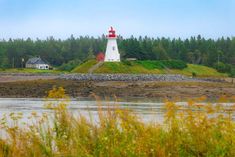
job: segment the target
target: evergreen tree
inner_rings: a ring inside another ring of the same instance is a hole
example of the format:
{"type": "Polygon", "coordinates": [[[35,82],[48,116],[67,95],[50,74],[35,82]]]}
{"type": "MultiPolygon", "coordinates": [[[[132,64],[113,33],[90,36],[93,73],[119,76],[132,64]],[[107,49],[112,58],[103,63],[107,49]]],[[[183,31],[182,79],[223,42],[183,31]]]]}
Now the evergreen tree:
{"type": "MultiPolygon", "coordinates": [[[[118,44],[120,53],[122,58],[136,58],[139,60],[164,60],[169,59],[182,60],[188,63],[201,64],[214,67],[215,63],[222,62],[228,64],[235,64],[235,38],[220,38],[216,40],[212,39],[206,39],[200,36],[198,36],[183,40],[181,39],[158,38],[140,37],[136,38],[132,36],[126,39],[118,35],[118,44]]],[[[97,38],[86,36],[74,37],[72,34],[68,39],[64,40],[56,39],[50,37],[45,40],[41,40],[39,39],[33,40],[29,38],[25,40],[23,39],[18,39],[0,40],[0,68],[11,67],[21,68],[21,58],[23,58],[27,61],[30,57],[39,56],[54,66],[61,66],[62,64],[73,63],[69,61],[78,60],[82,62],[89,58],[94,58],[94,56],[100,52],[105,52],[107,41],[105,34],[97,38]]]]}
{"type": "Polygon", "coordinates": [[[95,59],[95,56],[92,48],[90,47],[88,50],[88,54],[87,58],[88,60],[95,59]]]}
{"type": "Polygon", "coordinates": [[[166,51],[160,43],[159,45],[158,45],[153,48],[153,52],[157,57],[158,60],[168,60],[169,58],[168,53],[167,55],[166,51]]]}

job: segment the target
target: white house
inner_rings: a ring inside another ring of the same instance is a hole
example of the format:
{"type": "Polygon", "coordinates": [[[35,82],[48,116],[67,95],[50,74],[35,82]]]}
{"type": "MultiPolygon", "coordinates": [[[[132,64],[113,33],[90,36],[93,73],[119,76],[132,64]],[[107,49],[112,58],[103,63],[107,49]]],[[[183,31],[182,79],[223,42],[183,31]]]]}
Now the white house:
{"type": "Polygon", "coordinates": [[[115,31],[112,26],[109,31],[109,34],[107,36],[108,41],[106,50],[105,57],[104,61],[107,62],[120,62],[120,56],[117,44],[117,34],[116,36],[115,31]]]}
{"type": "Polygon", "coordinates": [[[26,63],[26,68],[41,69],[45,70],[49,69],[49,64],[48,64],[39,57],[32,57],[34,58],[30,58],[26,63]]]}

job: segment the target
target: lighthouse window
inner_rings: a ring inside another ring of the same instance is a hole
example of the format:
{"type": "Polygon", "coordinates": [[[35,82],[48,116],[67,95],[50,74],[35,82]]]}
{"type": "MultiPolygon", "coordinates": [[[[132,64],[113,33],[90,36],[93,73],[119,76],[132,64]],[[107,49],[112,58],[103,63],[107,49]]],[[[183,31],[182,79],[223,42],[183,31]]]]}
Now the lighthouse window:
{"type": "Polygon", "coordinates": [[[113,50],[115,50],[115,47],[113,47],[113,50]]]}

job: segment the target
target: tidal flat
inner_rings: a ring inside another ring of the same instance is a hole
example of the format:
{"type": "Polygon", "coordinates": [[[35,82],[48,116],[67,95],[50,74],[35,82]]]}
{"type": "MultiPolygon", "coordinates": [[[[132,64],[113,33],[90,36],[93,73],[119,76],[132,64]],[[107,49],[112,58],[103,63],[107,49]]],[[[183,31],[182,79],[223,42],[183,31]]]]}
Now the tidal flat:
{"type": "Polygon", "coordinates": [[[70,80],[52,79],[46,80],[41,79],[41,80],[16,81],[14,82],[0,82],[0,98],[42,98],[47,95],[46,91],[49,91],[53,86],[59,87],[63,87],[68,95],[73,98],[82,97],[89,97],[93,94],[104,98],[108,96],[110,97],[115,96],[118,98],[150,98],[155,99],[162,100],[166,99],[176,101],[184,101],[190,98],[195,98],[204,96],[210,99],[216,99],[221,96],[225,96],[230,97],[235,95],[235,84],[230,83],[226,82],[168,82],[146,81],[82,81],[70,80]]]}

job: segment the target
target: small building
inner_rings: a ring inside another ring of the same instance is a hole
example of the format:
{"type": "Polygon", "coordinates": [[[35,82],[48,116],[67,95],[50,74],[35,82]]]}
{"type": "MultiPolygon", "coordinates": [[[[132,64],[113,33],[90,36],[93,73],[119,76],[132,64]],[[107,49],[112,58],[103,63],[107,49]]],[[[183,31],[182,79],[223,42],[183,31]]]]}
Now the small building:
{"type": "Polygon", "coordinates": [[[48,64],[43,60],[39,57],[35,57],[28,59],[28,61],[26,63],[26,68],[41,69],[45,70],[49,69],[49,64],[48,64]]]}
{"type": "Polygon", "coordinates": [[[127,61],[136,61],[138,59],[136,58],[126,58],[127,61]]]}

